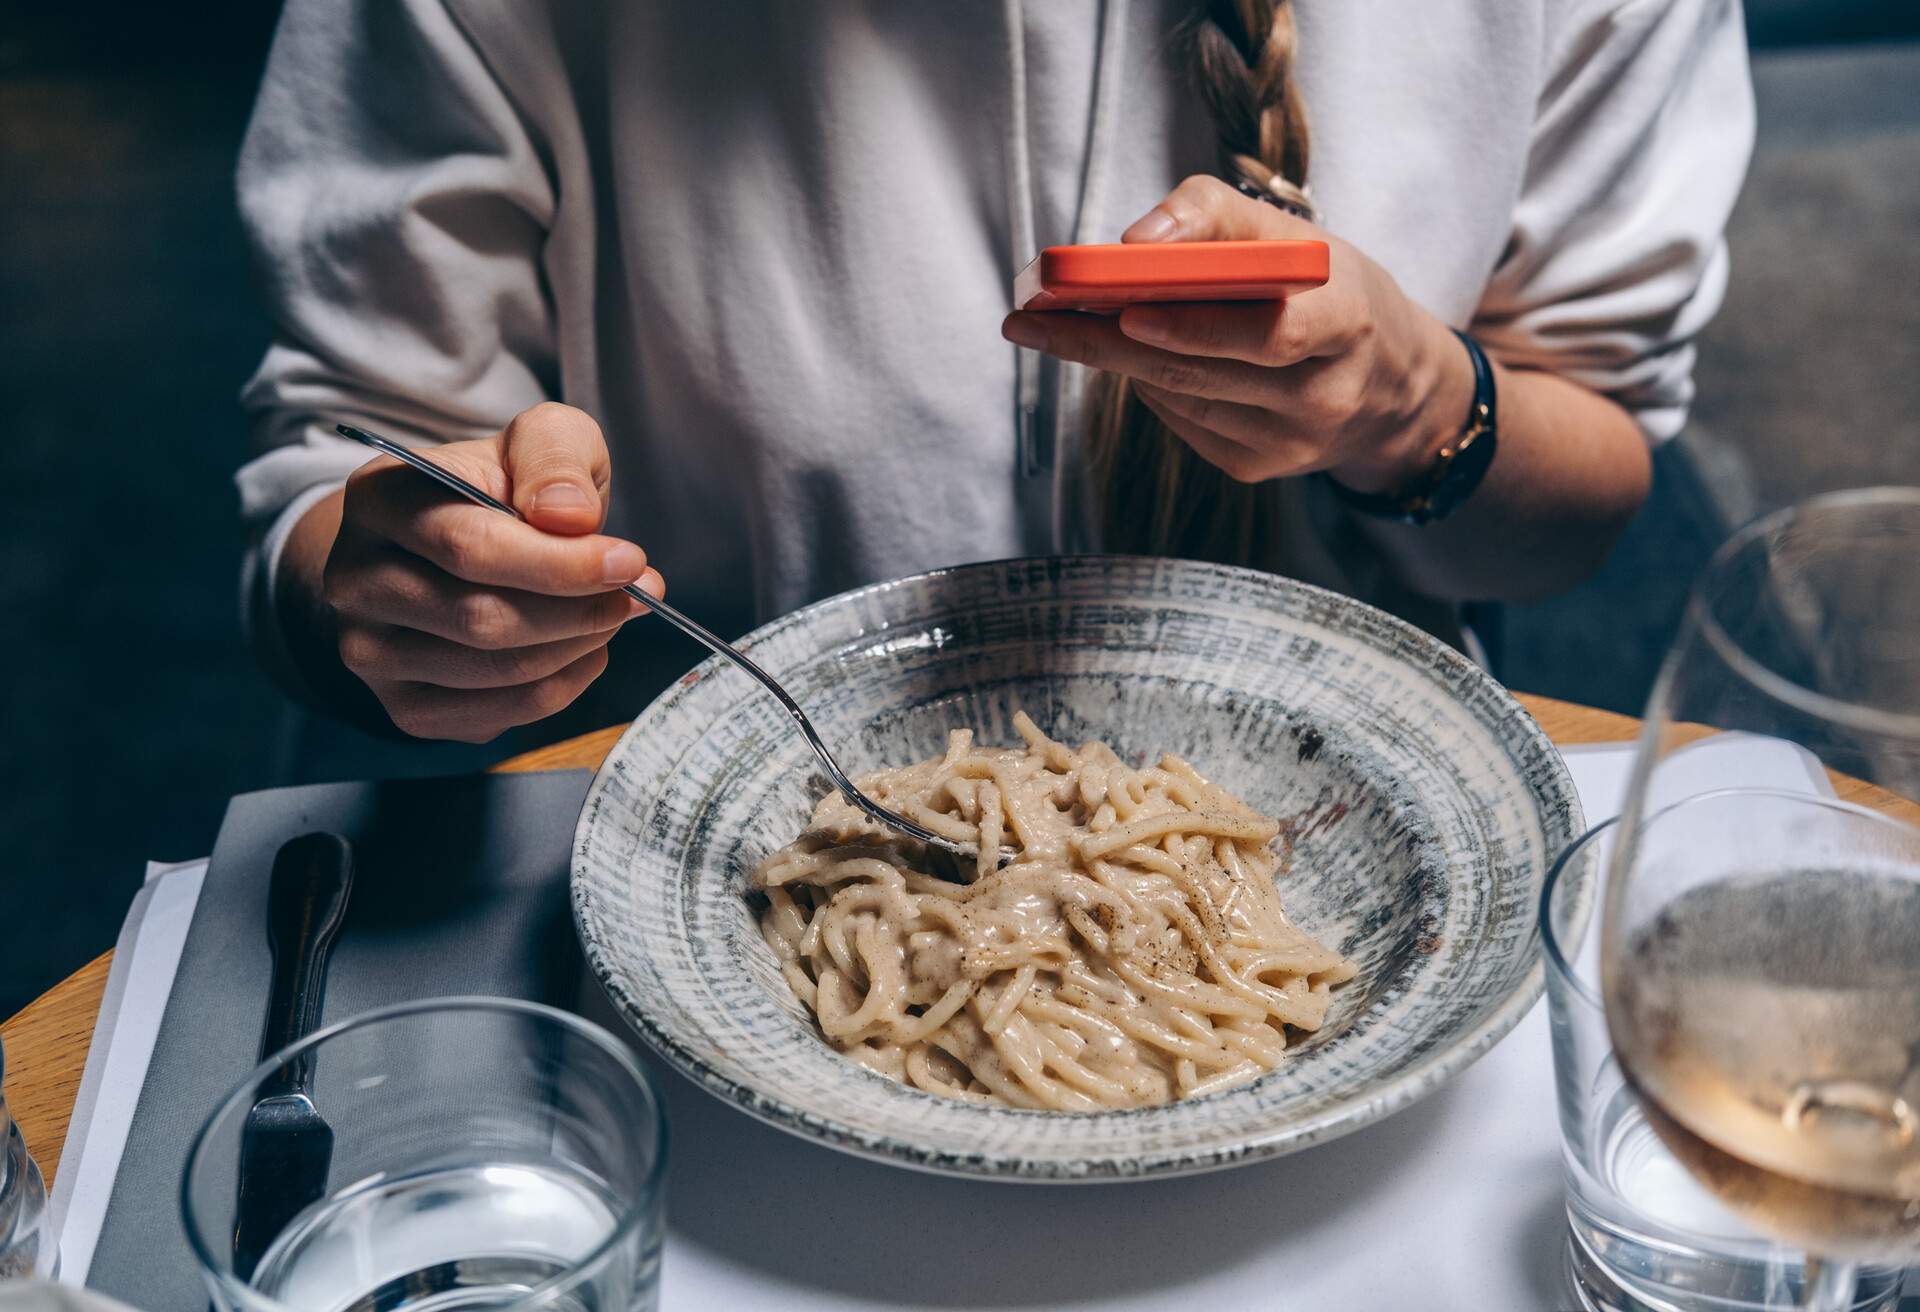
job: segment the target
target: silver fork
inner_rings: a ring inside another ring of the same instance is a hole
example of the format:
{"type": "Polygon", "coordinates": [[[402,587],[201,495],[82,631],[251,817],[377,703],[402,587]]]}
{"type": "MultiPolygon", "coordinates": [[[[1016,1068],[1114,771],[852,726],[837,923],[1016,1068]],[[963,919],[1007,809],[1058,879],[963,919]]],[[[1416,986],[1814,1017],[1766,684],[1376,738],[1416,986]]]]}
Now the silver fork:
{"type": "MultiPolygon", "coordinates": [[[[874,820],[897,832],[972,862],[978,857],[977,845],[956,842],[888,809],[858,789],[830,753],[799,704],[779,682],[727,642],[664,601],[652,597],[633,583],[620,589],[689,636],[735,664],[762,685],[783,706],[842,797],[874,820]]],[[[447,469],[397,442],[346,424],[335,425],[339,433],[398,460],[478,505],[525,521],[517,511],[447,469]]],[[[958,883],[957,872],[940,872],[958,883]]],[[[998,855],[1000,865],[1007,859],[1004,851],[998,855]]]]}

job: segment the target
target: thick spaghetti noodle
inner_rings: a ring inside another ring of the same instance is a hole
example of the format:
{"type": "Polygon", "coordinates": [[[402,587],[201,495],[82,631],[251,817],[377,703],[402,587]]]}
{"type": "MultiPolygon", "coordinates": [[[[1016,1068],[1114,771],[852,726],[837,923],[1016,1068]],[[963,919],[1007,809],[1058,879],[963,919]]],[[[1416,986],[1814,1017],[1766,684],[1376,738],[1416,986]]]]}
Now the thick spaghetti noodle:
{"type": "Polygon", "coordinates": [[[835,794],[820,803],[806,832],[759,864],[752,881],[769,899],[759,924],[791,987],[838,1050],[875,1069],[934,1093],[1025,1107],[1083,1111],[1148,1105],[1240,1084],[1276,1066],[1288,1045],[1288,1027],[1311,1032],[1325,1019],[1331,987],[1354,976],[1353,964],[1285,919],[1273,878],[1281,861],[1270,848],[1281,827],[1172,756],[1137,771],[1097,741],[1074,750],[1045,736],[1022,712],[1014,719],[1025,749],[975,748],[970,730],[954,731],[944,757],[862,777],[861,788],[921,824],[982,849],[975,881],[963,887],[927,874],[925,848],[879,829],[835,794]],[[996,871],[993,855],[1004,846],[1014,859],[996,871]]]}

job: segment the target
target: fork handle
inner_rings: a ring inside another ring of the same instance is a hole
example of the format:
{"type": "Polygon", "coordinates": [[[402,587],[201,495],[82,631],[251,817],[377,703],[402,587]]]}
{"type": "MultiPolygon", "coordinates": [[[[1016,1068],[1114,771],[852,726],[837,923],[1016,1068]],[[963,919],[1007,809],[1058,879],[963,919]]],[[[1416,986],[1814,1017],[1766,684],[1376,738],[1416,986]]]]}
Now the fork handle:
{"type": "Polygon", "coordinates": [[[621,589],[681,631],[736,665],[762,685],[784,708],[843,798],[882,824],[935,846],[947,846],[947,841],[900,815],[879,808],[854,785],[818,736],[812,724],[784,686],[737,649],[683,613],[647,593],[632,583],[621,589]]]}
{"type": "MultiPolygon", "coordinates": [[[[781,684],[740,651],[673,606],[650,595],[633,583],[620,589],[679,630],[744,670],[781,703],[838,791],[850,803],[882,825],[936,847],[956,850],[952,842],[919,824],[879,806],[856,787],[831,754],[800,707],[781,684]]],[[[345,423],[335,425],[338,433],[398,460],[476,504],[525,522],[520,512],[442,466],[399,443],[345,423]]]]}

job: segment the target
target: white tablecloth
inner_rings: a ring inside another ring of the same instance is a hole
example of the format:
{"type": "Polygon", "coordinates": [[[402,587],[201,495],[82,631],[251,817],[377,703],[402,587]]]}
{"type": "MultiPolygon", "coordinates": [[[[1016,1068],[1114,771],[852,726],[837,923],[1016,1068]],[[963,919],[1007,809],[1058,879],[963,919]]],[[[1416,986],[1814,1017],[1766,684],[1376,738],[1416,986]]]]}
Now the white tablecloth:
{"type": "MultiPolygon", "coordinates": [[[[1276,1161],[1185,1179],[1087,1186],[1011,1185],[938,1178],[849,1158],[757,1123],[653,1063],[670,1117],[670,1178],[663,1309],[1031,1308],[1140,1309],[1211,1307],[1403,1312],[1410,1307],[1544,1312],[1576,1306],[1560,1282],[1565,1229],[1545,1006],[1539,1006],[1476,1064],[1422,1102],[1348,1138],[1276,1161]]],[[[205,863],[155,869],[122,935],[55,1197],[65,1281],[82,1283],[205,863]]],[[[1591,822],[1617,812],[1628,756],[1621,746],[1572,747],[1566,754],[1591,822]]],[[[1742,783],[1813,787],[1804,760],[1790,750],[1747,753],[1737,774],[1742,783]]],[[[601,1003],[597,1019],[618,1025],[601,1003]]]]}

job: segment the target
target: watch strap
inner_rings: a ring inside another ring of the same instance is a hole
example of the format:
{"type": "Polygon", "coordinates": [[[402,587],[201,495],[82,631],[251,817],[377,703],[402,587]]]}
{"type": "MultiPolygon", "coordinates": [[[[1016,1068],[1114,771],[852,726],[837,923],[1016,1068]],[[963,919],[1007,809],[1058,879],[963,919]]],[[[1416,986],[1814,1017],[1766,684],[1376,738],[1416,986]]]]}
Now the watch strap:
{"type": "Polygon", "coordinates": [[[1481,346],[1467,334],[1456,329],[1452,330],[1467,352],[1474,372],[1474,393],[1466,423],[1458,436],[1441,448],[1426,471],[1408,487],[1385,493],[1361,493],[1323,475],[1335,498],[1344,505],[1367,514],[1421,526],[1447,518],[1477,488],[1491,464],[1497,445],[1497,396],[1493,369],[1481,346]]]}

